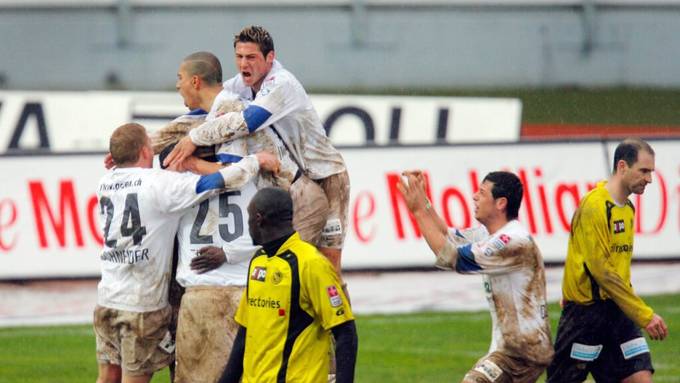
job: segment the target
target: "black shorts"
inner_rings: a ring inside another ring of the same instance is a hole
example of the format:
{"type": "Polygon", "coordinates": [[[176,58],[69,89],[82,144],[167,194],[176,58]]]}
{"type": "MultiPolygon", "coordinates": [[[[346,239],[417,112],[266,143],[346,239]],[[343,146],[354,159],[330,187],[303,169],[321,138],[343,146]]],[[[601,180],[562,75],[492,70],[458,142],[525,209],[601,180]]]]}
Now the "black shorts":
{"type": "Polygon", "coordinates": [[[570,303],[565,304],[558,326],[555,347],[555,356],[547,371],[549,383],[566,382],[583,382],[590,371],[597,382],[618,382],[636,372],[644,370],[654,371],[648,346],[640,330],[620,309],[612,300],[604,300],[587,306],[570,303]]]}

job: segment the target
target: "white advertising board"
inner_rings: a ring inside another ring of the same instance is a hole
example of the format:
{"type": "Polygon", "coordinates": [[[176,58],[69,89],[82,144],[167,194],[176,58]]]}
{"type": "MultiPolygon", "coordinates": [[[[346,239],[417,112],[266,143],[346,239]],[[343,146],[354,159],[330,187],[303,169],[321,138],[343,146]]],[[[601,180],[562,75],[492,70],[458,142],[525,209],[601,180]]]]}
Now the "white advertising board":
{"type": "MultiPolygon", "coordinates": [[[[311,99],[330,134],[331,140],[337,145],[365,146],[371,145],[455,143],[478,142],[514,142],[519,139],[521,123],[521,103],[518,99],[488,98],[367,96],[336,95],[311,95],[311,99]]],[[[58,152],[107,150],[110,133],[118,126],[128,121],[136,121],[153,131],[187,111],[179,95],[174,92],[0,92],[0,152],[37,149],[58,152]]]]}
{"type": "MultiPolygon", "coordinates": [[[[432,266],[433,256],[411,220],[394,186],[401,170],[420,168],[428,173],[433,207],[453,226],[475,225],[472,195],[486,173],[500,169],[515,171],[525,184],[525,197],[519,217],[533,234],[547,261],[561,262],[566,254],[569,223],[578,201],[594,183],[608,175],[613,147],[594,142],[568,143],[438,146],[351,149],[343,151],[350,173],[352,191],[349,212],[349,227],[343,259],[345,269],[432,266]]],[[[103,173],[102,154],[18,156],[0,156],[0,171],[4,178],[0,193],[0,279],[97,275],[99,271],[98,253],[100,244],[95,186],[103,173]]],[[[680,141],[651,141],[657,153],[655,180],[640,199],[632,198],[637,207],[638,215],[635,257],[639,259],[680,257],[680,153],[676,149],[680,141]]]]}

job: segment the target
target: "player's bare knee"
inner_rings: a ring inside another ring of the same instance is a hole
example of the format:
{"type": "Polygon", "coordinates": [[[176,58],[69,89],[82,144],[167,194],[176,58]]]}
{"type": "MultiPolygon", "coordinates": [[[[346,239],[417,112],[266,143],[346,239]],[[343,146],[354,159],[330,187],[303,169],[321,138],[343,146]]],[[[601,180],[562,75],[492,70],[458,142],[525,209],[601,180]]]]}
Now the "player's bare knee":
{"type": "Polygon", "coordinates": [[[120,383],[122,378],[122,372],[120,366],[111,364],[99,364],[99,370],[98,374],[97,383],[120,383]]]}
{"type": "Polygon", "coordinates": [[[652,372],[648,370],[644,370],[642,371],[638,371],[622,380],[621,383],[652,383],[652,372]]]}

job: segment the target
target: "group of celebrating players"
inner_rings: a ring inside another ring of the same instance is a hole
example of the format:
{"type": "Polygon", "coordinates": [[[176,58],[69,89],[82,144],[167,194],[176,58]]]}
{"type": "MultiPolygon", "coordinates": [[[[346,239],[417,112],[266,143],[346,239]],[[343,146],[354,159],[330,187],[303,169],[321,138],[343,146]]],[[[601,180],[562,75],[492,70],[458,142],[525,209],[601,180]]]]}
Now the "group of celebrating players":
{"type": "MultiPolygon", "coordinates": [[[[97,190],[105,244],[101,254],[102,274],[94,316],[99,382],[149,382],[154,372],[170,365],[174,382],[353,382],[358,340],[347,289],[341,274],[341,254],[347,226],[349,179],[341,154],[333,147],[301,83],[276,60],[273,39],[263,27],[249,25],[234,37],[234,49],[238,74],[223,83],[221,63],[211,52],[194,52],[180,62],[176,87],[190,111],[148,137],[145,127],[129,122],[112,133],[106,164],[112,169],[102,179],[97,190]],[[153,168],[154,156],[158,155],[163,169],[153,168]]],[[[420,171],[406,171],[398,188],[436,257],[435,266],[463,273],[482,273],[493,321],[491,350],[463,377],[464,382],[534,382],[547,369],[549,382],[582,382],[590,371],[598,381],[651,382],[652,367],[648,348],[639,328],[643,327],[654,340],[667,336],[666,324],[634,292],[630,284],[634,210],[627,198],[631,193],[642,193],[654,169],[654,152],[646,142],[626,139],[617,149],[610,181],[601,183],[583,199],[573,219],[563,287],[564,309],[553,348],[547,314],[543,260],[537,245],[517,218],[523,195],[522,184],[512,172],[489,172],[474,195],[475,217],[482,226],[462,230],[448,228],[426,198],[424,177],[420,171]]]]}

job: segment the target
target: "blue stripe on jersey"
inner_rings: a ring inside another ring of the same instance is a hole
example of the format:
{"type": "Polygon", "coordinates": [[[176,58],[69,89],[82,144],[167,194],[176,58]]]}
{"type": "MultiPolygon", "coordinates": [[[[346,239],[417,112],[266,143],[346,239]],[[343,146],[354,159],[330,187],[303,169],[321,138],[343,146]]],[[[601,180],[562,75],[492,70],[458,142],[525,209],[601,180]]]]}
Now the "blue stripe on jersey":
{"type": "Polygon", "coordinates": [[[207,175],[201,176],[196,185],[196,192],[197,194],[213,189],[220,189],[225,187],[223,176],[218,172],[207,175]]]}
{"type": "Polygon", "coordinates": [[[185,115],[194,116],[199,116],[208,114],[207,112],[200,108],[192,110],[190,112],[185,115]]]}
{"type": "Polygon", "coordinates": [[[243,115],[248,129],[251,133],[260,127],[272,114],[272,113],[261,107],[256,105],[250,105],[243,111],[243,115]]]}
{"type": "Polygon", "coordinates": [[[471,249],[472,244],[466,244],[468,245],[461,246],[457,248],[458,256],[455,269],[459,272],[463,273],[468,272],[473,272],[478,271],[483,268],[477,264],[474,258],[474,255],[471,249]]]}
{"type": "Polygon", "coordinates": [[[243,157],[236,155],[229,154],[223,153],[218,153],[217,156],[217,160],[220,162],[225,164],[230,163],[235,163],[240,161],[243,157]]]}

